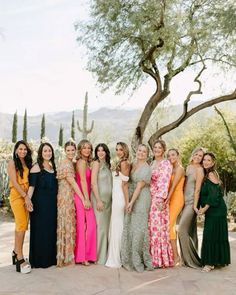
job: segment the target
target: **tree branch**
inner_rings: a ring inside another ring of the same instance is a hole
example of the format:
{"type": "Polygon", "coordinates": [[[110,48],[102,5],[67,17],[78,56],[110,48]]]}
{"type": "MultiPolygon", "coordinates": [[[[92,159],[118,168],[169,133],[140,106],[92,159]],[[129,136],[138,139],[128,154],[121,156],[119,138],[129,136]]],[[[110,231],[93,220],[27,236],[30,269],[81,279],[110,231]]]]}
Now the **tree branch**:
{"type": "Polygon", "coordinates": [[[214,107],[215,111],[219,114],[222,119],[228,135],[229,139],[229,140],[234,151],[236,154],[236,144],[233,138],[228,125],[221,111],[215,106],[214,107]]]}
{"type": "Polygon", "coordinates": [[[153,142],[157,139],[161,137],[163,135],[176,128],[190,117],[201,110],[202,110],[213,105],[223,102],[236,99],[236,88],[232,93],[227,95],[218,97],[214,99],[207,101],[191,109],[190,111],[186,112],[185,117],[181,116],[181,119],[179,118],[175,121],[161,128],[150,137],[149,141],[148,141],[150,146],[152,146],[153,142]]]}

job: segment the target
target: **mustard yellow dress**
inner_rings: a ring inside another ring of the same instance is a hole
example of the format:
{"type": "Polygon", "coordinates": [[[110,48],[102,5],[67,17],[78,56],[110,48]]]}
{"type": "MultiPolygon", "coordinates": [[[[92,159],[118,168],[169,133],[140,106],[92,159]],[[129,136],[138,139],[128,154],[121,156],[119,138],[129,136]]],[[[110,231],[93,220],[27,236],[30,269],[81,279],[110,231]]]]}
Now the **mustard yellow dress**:
{"type": "MultiPolygon", "coordinates": [[[[18,231],[26,231],[28,227],[29,214],[26,208],[25,204],[25,200],[16,189],[11,181],[9,181],[10,195],[10,205],[14,215],[15,221],[15,230],[18,231]]],[[[16,172],[16,176],[18,184],[20,185],[23,190],[23,191],[27,193],[29,186],[29,179],[28,181],[29,169],[25,166],[23,166],[23,178],[21,178],[19,171],[16,172]]]]}
{"type": "MultiPolygon", "coordinates": [[[[184,205],[184,192],[183,194],[185,178],[183,175],[179,181],[171,197],[169,205],[170,223],[170,238],[171,240],[175,240],[176,238],[176,223],[178,216],[182,210],[184,205]]],[[[171,177],[171,181],[170,185],[171,185],[174,179],[174,175],[173,173],[171,177]]]]}

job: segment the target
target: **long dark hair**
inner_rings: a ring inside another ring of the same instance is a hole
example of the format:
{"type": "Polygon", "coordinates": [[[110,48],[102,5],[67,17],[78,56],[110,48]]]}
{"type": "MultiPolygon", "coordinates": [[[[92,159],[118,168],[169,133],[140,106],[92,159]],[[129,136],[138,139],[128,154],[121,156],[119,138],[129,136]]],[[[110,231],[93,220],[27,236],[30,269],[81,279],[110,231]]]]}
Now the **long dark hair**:
{"type": "Polygon", "coordinates": [[[211,167],[207,169],[204,168],[204,172],[205,178],[206,179],[208,178],[210,173],[212,172],[217,175],[218,178],[219,176],[216,170],[216,159],[215,155],[211,152],[206,152],[205,154],[204,152],[203,161],[205,156],[210,156],[214,163],[215,164],[211,167]]]}
{"type": "Polygon", "coordinates": [[[56,168],[55,161],[54,150],[51,144],[47,142],[41,144],[38,150],[37,162],[41,171],[43,171],[44,168],[43,163],[44,160],[43,159],[42,153],[44,146],[46,146],[50,147],[50,148],[52,152],[52,156],[50,160],[51,163],[54,171],[56,174],[56,168]]]}
{"type": "Polygon", "coordinates": [[[27,153],[24,159],[26,165],[29,170],[31,169],[32,165],[32,152],[27,142],[23,141],[25,140],[21,140],[17,142],[16,143],[14,147],[13,156],[13,160],[15,165],[16,171],[19,171],[20,177],[23,178],[23,170],[24,172],[23,166],[21,161],[16,153],[16,151],[21,144],[22,144],[26,147],[27,151],[27,153]]]}
{"type": "Polygon", "coordinates": [[[111,167],[110,158],[110,151],[108,147],[105,143],[100,143],[96,146],[95,151],[94,161],[97,161],[95,160],[99,161],[98,155],[97,154],[99,147],[102,147],[105,153],[106,153],[105,160],[109,168],[111,167]]]}

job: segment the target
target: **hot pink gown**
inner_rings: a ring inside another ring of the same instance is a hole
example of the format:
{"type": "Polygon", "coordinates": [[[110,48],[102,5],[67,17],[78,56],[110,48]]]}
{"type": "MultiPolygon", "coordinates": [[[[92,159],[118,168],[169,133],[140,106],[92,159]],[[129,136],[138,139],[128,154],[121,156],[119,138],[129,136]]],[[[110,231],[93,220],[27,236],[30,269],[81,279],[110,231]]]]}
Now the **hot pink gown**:
{"type": "MultiPolygon", "coordinates": [[[[82,202],[80,198],[75,193],[74,197],[75,201],[76,213],[76,231],[75,254],[75,262],[80,263],[86,261],[97,261],[96,248],[96,221],[94,213],[93,208],[85,209],[82,202]]],[[[86,169],[86,179],[89,197],[90,197],[91,187],[91,170],[88,166],[86,169]]],[[[80,176],[78,172],[76,172],[76,181],[82,192],[80,176]]]]}

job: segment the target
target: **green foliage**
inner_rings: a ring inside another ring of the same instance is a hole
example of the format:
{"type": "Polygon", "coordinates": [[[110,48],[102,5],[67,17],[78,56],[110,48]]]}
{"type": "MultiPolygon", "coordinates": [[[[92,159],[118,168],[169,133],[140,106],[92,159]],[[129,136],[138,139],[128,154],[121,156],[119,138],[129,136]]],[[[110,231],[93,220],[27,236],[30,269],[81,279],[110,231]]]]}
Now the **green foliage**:
{"type": "Polygon", "coordinates": [[[91,72],[96,74],[97,80],[103,90],[108,90],[111,86],[115,86],[118,93],[129,88],[134,90],[148,77],[143,75],[142,64],[148,69],[154,69],[156,73],[160,70],[162,78],[167,74],[170,79],[188,67],[200,61],[201,56],[207,62],[215,62],[224,68],[232,64],[236,65],[235,52],[236,9],[232,0],[159,0],[132,0],[128,1],[114,0],[96,0],[91,2],[89,22],[77,22],[76,27],[79,44],[86,46],[88,57],[87,67],[91,72]]]}
{"type": "Polygon", "coordinates": [[[45,136],[45,114],[43,114],[41,122],[41,129],[40,136],[41,142],[42,140],[45,136]]]}
{"type": "Polygon", "coordinates": [[[24,117],[23,122],[23,140],[27,142],[27,109],[25,109],[24,117]]]}
{"type": "Polygon", "coordinates": [[[17,139],[17,112],[14,113],[12,128],[12,142],[15,143],[16,143],[17,139]]]}
{"type": "MultiPolygon", "coordinates": [[[[221,119],[218,115],[213,116],[215,117],[209,119],[205,124],[195,122],[188,125],[181,137],[174,142],[173,146],[178,147],[180,151],[182,156],[182,161],[185,167],[188,164],[191,153],[194,148],[200,146],[208,150],[213,152],[216,156],[217,160],[217,169],[226,191],[236,191],[236,155],[229,140],[228,136],[221,119]]],[[[234,118],[234,115],[227,114],[227,118],[233,137],[236,137],[236,126],[234,118]]]]}
{"type": "Polygon", "coordinates": [[[58,146],[63,147],[63,128],[61,124],[60,126],[59,135],[58,146]]]}
{"type": "Polygon", "coordinates": [[[73,110],[72,115],[71,130],[71,137],[74,141],[75,139],[75,121],[74,112],[73,110]]]}

